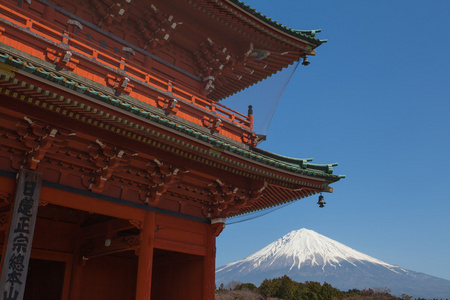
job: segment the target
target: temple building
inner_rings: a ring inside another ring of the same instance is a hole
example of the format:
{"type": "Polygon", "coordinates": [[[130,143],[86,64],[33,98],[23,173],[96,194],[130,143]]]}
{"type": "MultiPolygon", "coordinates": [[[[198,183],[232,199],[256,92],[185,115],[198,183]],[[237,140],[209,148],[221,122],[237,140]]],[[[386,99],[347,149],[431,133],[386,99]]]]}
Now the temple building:
{"type": "Polygon", "coordinates": [[[333,174],[333,164],[314,164],[308,159],[287,158],[258,148],[261,137],[253,131],[253,111],[238,112],[222,105],[220,101],[265,79],[296,62],[307,64],[307,56],[315,55],[315,48],[322,44],[313,31],[298,31],[285,27],[236,0],[78,0],[2,0],[0,4],[0,240],[2,251],[0,297],[4,300],[32,299],[37,300],[125,300],[214,299],[215,240],[222,230],[226,218],[265,209],[323,192],[332,192],[330,185],[343,177],[333,174]]]}

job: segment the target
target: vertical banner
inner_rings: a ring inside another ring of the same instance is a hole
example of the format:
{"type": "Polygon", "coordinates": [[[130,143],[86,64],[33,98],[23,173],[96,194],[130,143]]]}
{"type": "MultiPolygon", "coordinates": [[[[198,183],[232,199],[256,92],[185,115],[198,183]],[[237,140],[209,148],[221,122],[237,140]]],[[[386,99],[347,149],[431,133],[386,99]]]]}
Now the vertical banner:
{"type": "Polygon", "coordinates": [[[40,192],[43,174],[28,170],[20,170],[16,190],[15,198],[10,220],[10,226],[1,267],[0,292],[0,300],[22,300],[24,296],[29,260],[31,252],[40,192]]]}

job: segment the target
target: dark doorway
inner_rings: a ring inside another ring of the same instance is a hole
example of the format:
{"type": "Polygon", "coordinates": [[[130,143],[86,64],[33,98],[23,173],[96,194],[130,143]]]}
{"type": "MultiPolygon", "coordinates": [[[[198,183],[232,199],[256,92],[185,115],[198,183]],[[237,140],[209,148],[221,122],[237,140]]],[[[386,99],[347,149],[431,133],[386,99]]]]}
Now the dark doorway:
{"type": "Polygon", "coordinates": [[[54,261],[35,259],[30,259],[25,291],[24,300],[60,300],[62,296],[65,268],[65,262],[54,261]]]}
{"type": "Polygon", "coordinates": [[[151,295],[151,300],[197,300],[203,298],[203,257],[189,254],[158,249],[154,249],[151,295]]]}

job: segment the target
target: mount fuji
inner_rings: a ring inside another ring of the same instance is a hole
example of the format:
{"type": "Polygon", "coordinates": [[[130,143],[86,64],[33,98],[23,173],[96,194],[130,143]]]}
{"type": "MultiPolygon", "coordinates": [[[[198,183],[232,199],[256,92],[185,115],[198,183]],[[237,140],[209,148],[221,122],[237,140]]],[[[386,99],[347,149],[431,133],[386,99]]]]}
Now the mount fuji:
{"type": "Polygon", "coordinates": [[[395,295],[407,294],[414,297],[450,299],[450,281],[425,274],[404,269],[384,262],[357,251],[329,238],[307,229],[302,229],[291,232],[257,252],[241,260],[216,269],[216,285],[226,284],[232,281],[236,281],[258,285],[265,279],[272,279],[286,275],[298,282],[311,281],[326,282],[341,290],[387,287],[395,295]]]}

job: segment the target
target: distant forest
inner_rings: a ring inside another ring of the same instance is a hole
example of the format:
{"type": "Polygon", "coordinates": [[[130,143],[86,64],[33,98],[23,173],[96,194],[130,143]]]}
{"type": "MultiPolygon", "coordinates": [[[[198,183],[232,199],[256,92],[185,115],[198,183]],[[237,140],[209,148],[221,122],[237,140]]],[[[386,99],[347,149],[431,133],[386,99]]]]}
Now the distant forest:
{"type": "MultiPolygon", "coordinates": [[[[326,283],[312,282],[299,283],[290,279],[287,275],[282,277],[273,279],[265,279],[258,288],[253,283],[242,283],[233,281],[225,286],[222,283],[216,291],[215,300],[335,300],[339,299],[354,300],[411,300],[412,296],[404,294],[400,297],[393,296],[388,288],[380,288],[357,290],[359,289],[352,289],[345,292],[339,290],[326,283]]],[[[417,298],[417,300],[426,300],[422,298],[417,298]]]]}

